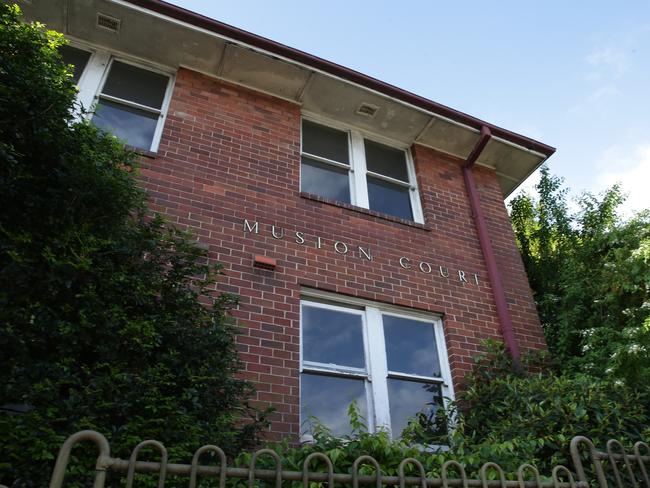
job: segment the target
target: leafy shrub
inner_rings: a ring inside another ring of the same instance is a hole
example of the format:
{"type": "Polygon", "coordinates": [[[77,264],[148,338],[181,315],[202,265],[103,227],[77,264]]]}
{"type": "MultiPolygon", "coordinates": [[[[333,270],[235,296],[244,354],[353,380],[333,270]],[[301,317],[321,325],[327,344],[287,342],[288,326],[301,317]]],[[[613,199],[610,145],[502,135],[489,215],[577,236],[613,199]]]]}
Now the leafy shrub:
{"type": "MultiPolygon", "coordinates": [[[[541,474],[549,476],[553,467],[559,463],[571,467],[569,444],[574,435],[584,435],[592,439],[598,447],[603,448],[607,440],[614,437],[629,445],[636,441],[650,436],[649,418],[643,406],[643,398],[628,386],[583,375],[561,375],[544,355],[529,356],[523,368],[516,368],[501,343],[489,343],[486,354],[478,357],[474,373],[469,376],[464,389],[453,404],[433,422],[437,425],[453,418],[455,423],[446,436],[440,437],[438,429],[427,431],[429,423],[422,425],[417,418],[411,423],[405,437],[393,440],[386,431],[370,434],[353,404],[349,410],[352,434],[334,438],[323,425],[315,429],[313,444],[289,448],[286,442],[270,446],[281,456],[284,468],[300,471],[307,456],[314,452],[325,452],[333,462],[337,472],[351,472],[353,463],[360,455],[370,455],[377,459],[384,475],[397,475],[400,462],[408,456],[417,459],[424,465],[428,477],[440,477],[442,463],[452,459],[459,461],[465,468],[469,476],[478,478],[480,467],[487,461],[498,462],[508,473],[508,479],[516,479],[515,472],[522,463],[529,463],[537,466],[541,474]]],[[[273,469],[274,465],[270,457],[261,457],[257,466],[273,469]]],[[[251,455],[245,452],[236,461],[243,466],[249,466],[251,455]]],[[[311,471],[325,471],[325,464],[314,460],[311,471]]],[[[374,473],[372,466],[364,465],[359,473],[370,475],[374,473]]],[[[407,475],[420,476],[413,465],[407,467],[407,475]]],[[[488,472],[489,478],[494,479],[497,472],[488,472]]]]}
{"type": "MultiPolygon", "coordinates": [[[[597,378],[583,374],[564,374],[544,356],[531,356],[523,369],[515,368],[510,357],[500,343],[490,343],[486,354],[478,358],[476,369],[468,378],[466,387],[459,397],[456,407],[460,412],[458,425],[449,438],[454,450],[470,449],[487,455],[498,446],[507,447],[506,451],[515,455],[519,462],[526,460],[549,472],[555,464],[570,465],[569,442],[575,435],[583,435],[592,439],[597,446],[604,447],[607,440],[616,438],[629,445],[650,435],[650,417],[647,407],[648,396],[619,381],[597,378]]],[[[493,451],[497,461],[512,466],[512,461],[493,451]]]]}
{"type": "Polygon", "coordinates": [[[0,374],[0,483],[12,486],[45,486],[58,448],[67,436],[83,428],[103,432],[122,457],[140,440],[153,437],[172,447],[170,458],[186,459],[200,443],[215,442],[232,454],[256,443],[257,434],[266,424],[246,402],[252,386],[234,377],[239,367],[232,326],[226,313],[237,301],[226,295],[214,299],[214,284],[220,269],[186,234],[167,226],[160,217],[149,217],[144,194],[135,180],[136,156],[111,136],[74,119],[75,87],[57,52],[63,37],[38,25],[22,23],[18,8],[0,4],[0,204],[0,349],[3,353],[0,374]]]}

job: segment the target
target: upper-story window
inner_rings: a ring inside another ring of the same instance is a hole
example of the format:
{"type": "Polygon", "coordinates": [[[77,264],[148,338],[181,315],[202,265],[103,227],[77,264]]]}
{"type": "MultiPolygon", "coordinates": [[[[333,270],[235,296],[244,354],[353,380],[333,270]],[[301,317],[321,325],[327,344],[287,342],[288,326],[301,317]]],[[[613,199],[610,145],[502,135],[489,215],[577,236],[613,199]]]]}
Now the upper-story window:
{"type": "Polygon", "coordinates": [[[302,124],[302,144],[301,191],[341,202],[348,203],[404,219],[423,223],[422,213],[412,161],[408,150],[390,146],[367,137],[355,130],[344,130],[323,125],[304,118],[302,124]]]}
{"type": "Polygon", "coordinates": [[[346,412],[350,403],[355,402],[359,411],[366,419],[371,432],[383,427],[399,438],[411,418],[420,412],[431,417],[453,393],[441,319],[407,310],[392,309],[382,304],[347,298],[348,303],[332,303],[328,295],[325,302],[314,298],[303,299],[301,305],[301,361],[300,396],[301,434],[310,433],[314,417],[337,435],[348,433],[350,428],[346,412]]]}
{"type": "Polygon", "coordinates": [[[74,66],[73,80],[79,87],[79,100],[86,109],[94,105],[94,112],[90,114],[92,123],[122,139],[131,146],[142,149],[156,151],[159,142],[172,84],[172,76],[168,73],[134,64],[127,60],[118,59],[103,51],[90,51],[71,46],[63,46],[60,51],[64,62],[74,66]]]}

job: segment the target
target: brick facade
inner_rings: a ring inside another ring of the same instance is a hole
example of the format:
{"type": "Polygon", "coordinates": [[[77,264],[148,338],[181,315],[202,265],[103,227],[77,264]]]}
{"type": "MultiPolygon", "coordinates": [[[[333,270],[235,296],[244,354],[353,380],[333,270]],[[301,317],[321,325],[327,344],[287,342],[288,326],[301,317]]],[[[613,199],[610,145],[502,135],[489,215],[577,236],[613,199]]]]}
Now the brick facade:
{"type": "MultiPolygon", "coordinates": [[[[242,305],[234,312],[240,327],[239,347],[245,366],[244,376],[256,383],[258,401],[275,405],[272,432],[297,437],[299,424],[299,310],[301,287],[309,287],[442,314],[453,381],[457,388],[485,338],[501,339],[498,319],[461,172],[461,160],[419,145],[412,148],[425,225],[412,224],[347,205],[342,205],[300,193],[300,105],[208,77],[183,68],[178,73],[158,154],[144,161],[141,178],[150,195],[152,210],[165,214],[171,222],[191,229],[203,245],[209,246],[210,257],[226,266],[219,290],[239,294],[242,305]],[[252,267],[255,253],[277,259],[275,272],[252,267]],[[258,223],[259,233],[245,232],[244,219],[258,223]],[[349,253],[343,255],[334,249],[335,240],[347,244],[349,253]],[[357,246],[371,250],[372,262],[360,255],[357,246]],[[419,270],[420,261],[431,264],[431,274],[419,270]],[[412,269],[400,267],[399,257],[407,257],[412,269]],[[468,283],[460,281],[458,271],[465,271],[468,283]],[[450,277],[440,275],[440,265],[450,277]],[[323,239],[318,249],[316,235],[323,239]]],[[[518,343],[523,350],[546,347],[532,298],[494,171],[478,166],[473,170],[501,273],[518,343]]]]}

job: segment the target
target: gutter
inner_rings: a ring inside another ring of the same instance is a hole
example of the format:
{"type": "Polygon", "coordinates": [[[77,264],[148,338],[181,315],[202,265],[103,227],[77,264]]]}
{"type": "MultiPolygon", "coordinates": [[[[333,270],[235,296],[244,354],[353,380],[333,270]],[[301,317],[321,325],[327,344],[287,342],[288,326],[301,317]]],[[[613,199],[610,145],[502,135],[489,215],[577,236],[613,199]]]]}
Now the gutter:
{"type": "Polygon", "coordinates": [[[302,64],[325,73],[359,85],[400,101],[444,117],[477,130],[487,127],[493,135],[529,150],[543,154],[548,158],[555,152],[555,148],[530,138],[520,135],[412,93],[340,65],[218,21],[161,0],[122,0],[126,3],[134,5],[211,32],[302,64]]]}
{"type": "Polygon", "coordinates": [[[472,169],[484,149],[492,136],[489,126],[482,126],[479,140],[462,167],[462,172],[470,203],[471,210],[478,236],[480,245],[486,265],[502,333],[506,345],[516,365],[520,363],[520,353],[515,336],[511,317],[509,312],[501,275],[498,267],[484,215],[482,209],[472,169]]]}

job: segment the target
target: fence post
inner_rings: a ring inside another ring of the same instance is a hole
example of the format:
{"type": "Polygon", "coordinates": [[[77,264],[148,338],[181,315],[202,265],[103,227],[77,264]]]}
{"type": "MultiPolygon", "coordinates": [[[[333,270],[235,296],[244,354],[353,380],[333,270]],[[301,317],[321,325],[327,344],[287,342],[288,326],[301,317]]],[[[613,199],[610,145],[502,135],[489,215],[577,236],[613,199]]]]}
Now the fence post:
{"type": "Polygon", "coordinates": [[[95,470],[96,471],[93,488],[104,488],[106,476],[106,470],[110,463],[110,448],[107,439],[100,433],[90,430],[84,430],[72,435],[66,439],[59,452],[57,458],[49,486],[51,488],[61,488],[69,460],[71,450],[74,445],[82,441],[91,441],[95,443],[98,448],[99,452],[96,463],[95,470]]]}

